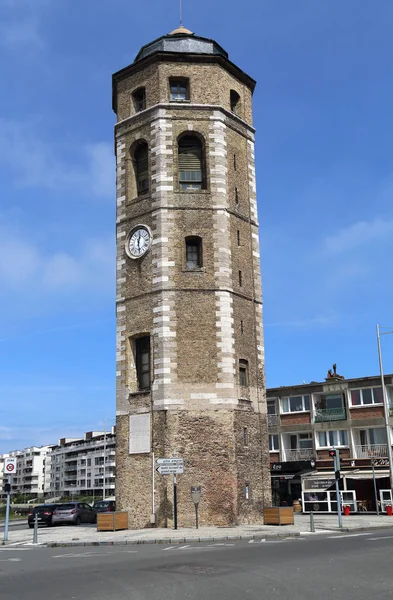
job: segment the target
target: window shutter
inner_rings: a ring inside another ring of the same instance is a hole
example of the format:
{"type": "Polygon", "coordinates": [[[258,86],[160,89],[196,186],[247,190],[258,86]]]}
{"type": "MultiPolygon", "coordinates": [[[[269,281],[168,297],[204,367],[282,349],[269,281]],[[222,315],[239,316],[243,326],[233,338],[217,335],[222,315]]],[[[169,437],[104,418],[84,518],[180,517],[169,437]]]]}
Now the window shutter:
{"type": "Polygon", "coordinates": [[[202,171],[202,150],[200,142],[197,138],[182,138],[179,143],[179,171],[202,171]]]}

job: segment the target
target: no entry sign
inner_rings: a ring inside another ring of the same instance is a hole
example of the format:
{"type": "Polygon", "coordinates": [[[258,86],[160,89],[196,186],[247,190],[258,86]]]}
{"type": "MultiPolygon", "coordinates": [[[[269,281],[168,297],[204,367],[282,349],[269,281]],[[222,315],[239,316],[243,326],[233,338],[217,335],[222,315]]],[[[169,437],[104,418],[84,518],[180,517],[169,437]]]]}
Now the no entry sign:
{"type": "Polygon", "coordinates": [[[16,458],[13,458],[9,457],[4,459],[4,473],[10,475],[14,474],[16,471],[16,458]]]}

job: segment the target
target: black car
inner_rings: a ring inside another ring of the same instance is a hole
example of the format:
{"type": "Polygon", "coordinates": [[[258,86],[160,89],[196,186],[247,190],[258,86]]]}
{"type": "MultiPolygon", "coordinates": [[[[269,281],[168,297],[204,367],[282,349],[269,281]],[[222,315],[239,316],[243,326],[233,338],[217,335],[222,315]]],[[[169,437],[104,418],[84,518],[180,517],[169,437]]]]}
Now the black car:
{"type": "Polygon", "coordinates": [[[35,515],[37,514],[38,525],[46,524],[48,527],[52,526],[52,516],[55,509],[57,508],[58,504],[45,504],[34,507],[28,516],[28,524],[29,528],[34,528],[35,515]]]}
{"type": "Polygon", "coordinates": [[[116,506],[115,501],[111,500],[103,500],[101,501],[97,501],[93,506],[94,510],[98,513],[105,512],[115,512],[116,508],[116,506]]]}

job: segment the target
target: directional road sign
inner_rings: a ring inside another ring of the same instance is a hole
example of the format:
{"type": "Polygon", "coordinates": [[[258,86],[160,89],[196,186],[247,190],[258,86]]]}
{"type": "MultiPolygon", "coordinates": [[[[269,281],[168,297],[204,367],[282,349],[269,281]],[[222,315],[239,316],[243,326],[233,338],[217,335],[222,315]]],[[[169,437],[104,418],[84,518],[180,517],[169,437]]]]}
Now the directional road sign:
{"type": "Polygon", "coordinates": [[[159,473],[163,475],[178,474],[183,474],[184,470],[184,462],[183,458],[159,458],[156,462],[158,466],[156,470],[159,473]]]}
{"type": "Polygon", "coordinates": [[[184,463],[184,459],[182,458],[160,458],[156,461],[158,465],[174,466],[172,465],[183,465],[184,463]]]}
{"type": "Polygon", "coordinates": [[[9,457],[4,459],[4,473],[7,474],[11,475],[15,473],[16,471],[16,458],[12,457],[9,457]]]}
{"type": "Polygon", "coordinates": [[[182,465],[175,465],[169,466],[165,465],[161,465],[156,468],[156,471],[160,474],[165,475],[169,475],[173,474],[174,475],[179,474],[183,474],[184,472],[184,466],[182,465]]]}

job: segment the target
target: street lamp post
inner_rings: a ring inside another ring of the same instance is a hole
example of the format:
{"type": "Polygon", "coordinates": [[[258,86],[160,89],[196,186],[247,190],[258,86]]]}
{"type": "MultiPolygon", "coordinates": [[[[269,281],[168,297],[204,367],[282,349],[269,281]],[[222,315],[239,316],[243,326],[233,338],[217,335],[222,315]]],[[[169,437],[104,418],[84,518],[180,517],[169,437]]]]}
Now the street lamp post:
{"type": "MultiPolygon", "coordinates": [[[[389,464],[390,482],[390,487],[392,491],[392,499],[393,497],[393,460],[390,425],[389,422],[390,407],[385,384],[383,367],[382,352],[381,347],[380,336],[383,335],[392,334],[393,330],[388,331],[380,333],[381,326],[377,325],[376,327],[377,335],[377,339],[379,362],[381,382],[382,391],[384,406],[384,417],[386,430],[387,442],[389,464]]],[[[383,327],[385,329],[389,329],[384,327],[383,327]]]]}
{"type": "Polygon", "coordinates": [[[104,447],[103,452],[104,456],[103,471],[103,500],[105,500],[106,490],[105,480],[106,472],[106,444],[107,440],[106,433],[106,417],[104,420],[104,447]]]}

